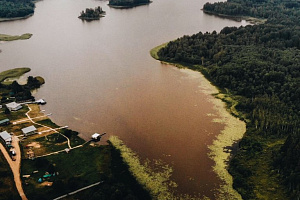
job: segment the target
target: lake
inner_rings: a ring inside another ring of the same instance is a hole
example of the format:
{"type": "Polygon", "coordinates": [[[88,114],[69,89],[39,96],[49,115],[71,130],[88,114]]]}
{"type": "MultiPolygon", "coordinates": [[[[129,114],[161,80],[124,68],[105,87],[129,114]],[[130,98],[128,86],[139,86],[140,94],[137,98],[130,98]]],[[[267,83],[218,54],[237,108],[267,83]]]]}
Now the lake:
{"type": "Polygon", "coordinates": [[[103,143],[112,135],[117,135],[124,141],[126,145],[136,152],[142,160],[161,160],[173,168],[172,180],[177,183],[176,194],[204,195],[214,199],[216,191],[221,182],[212,169],[214,163],[208,156],[208,147],[224,127],[221,123],[212,122],[218,113],[211,102],[212,97],[203,84],[205,80],[201,74],[185,69],[178,69],[169,65],[164,65],[152,58],[149,53],[151,48],[182,36],[203,32],[219,31],[226,26],[234,26],[247,25],[245,21],[239,22],[204,14],[201,10],[206,0],[154,0],[151,4],[130,9],[114,9],[107,6],[108,1],[79,0],[46,0],[37,2],[34,16],[24,20],[5,22],[0,23],[0,33],[18,35],[25,33],[32,33],[33,37],[28,40],[1,43],[0,69],[4,70],[17,67],[28,67],[32,69],[30,75],[39,75],[45,78],[46,83],[36,94],[36,98],[44,98],[48,103],[43,108],[48,113],[53,113],[52,120],[62,126],[67,125],[72,129],[79,131],[81,136],[87,140],[95,132],[101,133],[106,132],[103,143]],[[86,22],[77,18],[82,10],[101,6],[106,13],[105,17],[97,21],[86,22]]]}

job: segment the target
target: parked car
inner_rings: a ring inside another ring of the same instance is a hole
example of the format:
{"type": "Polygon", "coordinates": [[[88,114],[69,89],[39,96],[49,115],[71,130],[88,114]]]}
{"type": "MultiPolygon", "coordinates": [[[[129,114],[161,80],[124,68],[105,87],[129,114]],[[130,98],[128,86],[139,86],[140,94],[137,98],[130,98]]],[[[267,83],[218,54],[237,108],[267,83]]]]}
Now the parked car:
{"type": "Polygon", "coordinates": [[[11,152],[11,155],[15,156],[16,154],[17,153],[13,150],[9,152],[11,152]]]}

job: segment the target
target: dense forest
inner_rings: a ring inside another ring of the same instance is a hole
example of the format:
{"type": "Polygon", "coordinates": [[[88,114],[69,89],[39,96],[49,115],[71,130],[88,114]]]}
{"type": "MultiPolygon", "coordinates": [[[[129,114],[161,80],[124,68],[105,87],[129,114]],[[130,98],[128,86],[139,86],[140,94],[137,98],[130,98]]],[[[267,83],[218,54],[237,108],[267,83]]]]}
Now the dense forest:
{"type": "Polygon", "coordinates": [[[94,9],[90,8],[86,8],[86,10],[81,12],[79,17],[77,18],[88,20],[96,20],[101,18],[99,17],[103,17],[105,13],[105,11],[103,11],[103,9],[99,6],[94,9]]]}
{"type": "Polygon", "coordinates": [[[137,5],[150,3],[150,0],[110,0],[109,3],[109,5],[116,6],[133,6],[137,5]]]}
{"type": "Polygon", "coordinates": [[[6,18],[23,17],[34,13],[34,9],[35,7],[34,3],[30,0],[0,0],[0,18],[6,18]]]}
{"type": "Polygon", "coordinates": [[[277,182],[283,189],[284,196],[291,199],[300,199],[300,193],[300,68],[300,2],[296,1],[262,0],[230,0],[226,2],[205,4],[204,11],[209,13],[239,16],[247,16],[263,18],[267,19],[266,23],[259,25],[250,25],[243,27],[226,27],[218,33],[200,33],[189,36],[185,36],[169,43],[157,53],[161,60],[177,63],[182,63],[195,70],[201,71],[225,93],[229,94],[240,103],[235,107],[241,113],[240,117],[247,122],[247,132],[239,144],[239,151],[231,160],[229,170],[234,179],[234,188],[241,194],[244,199],[265,199],[265,197],[258,194],[257,190],[262,189],[272,193],[278,192],[277,188],[272,187],[272,182],[277,182]],[[261,187],[263,176],[267,176],[267,188],[261,187]]]}

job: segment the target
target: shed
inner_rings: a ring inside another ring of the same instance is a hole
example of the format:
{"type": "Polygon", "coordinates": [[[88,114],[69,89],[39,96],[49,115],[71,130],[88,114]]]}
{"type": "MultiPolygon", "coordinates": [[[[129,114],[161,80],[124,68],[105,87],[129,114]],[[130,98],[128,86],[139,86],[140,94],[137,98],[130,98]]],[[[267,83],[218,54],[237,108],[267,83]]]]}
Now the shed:
{"type": "Polygon", "coordinates": [[[6,125],[7,125],[11,122],[10,121],[9,119],[2,119],[4,120],[0,120],[0,124],[1,126],[6,125]]]}
{"type": "Polygon", "coordinates": [[[11,111],[16,111],[22,108],[22,105],[15,102],[11,102],[11,103],[6,104],[6,107],[11,111]]]}
{"type": "Polygon", "coordinates": [[[32,135],[38,133],[36,132],[37,130],[33,125],[22,129],[21,129],[24,135],[27,136],[32,135]]]}
{"type": "Polygon", "coordinates": [[[99,141],[101,137],[101,135],[97,133],[94,133],[92,136],[92,140],[94,140],[99,141]]]}
{"type": "Polygon", "coordinates": [[[2,132],[0,134],[0,139],[6,144],[11,144],[12,140],[12,136],[6,131],[2,132]]]}

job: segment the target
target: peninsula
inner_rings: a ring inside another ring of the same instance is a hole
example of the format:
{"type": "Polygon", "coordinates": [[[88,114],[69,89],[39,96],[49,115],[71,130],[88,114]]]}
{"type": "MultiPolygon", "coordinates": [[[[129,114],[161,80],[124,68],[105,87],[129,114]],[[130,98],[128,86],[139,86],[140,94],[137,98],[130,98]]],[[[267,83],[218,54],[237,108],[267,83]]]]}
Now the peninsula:
{"type": "Polygon", "coordinates": [[[8,41],[19,40],[23,40],[30,39],[32,35],[33,34],[27,33],[21,35],[20,36],[18,35],[11,36],[13,35],[0,34],[0,41],[8,41]]]}

